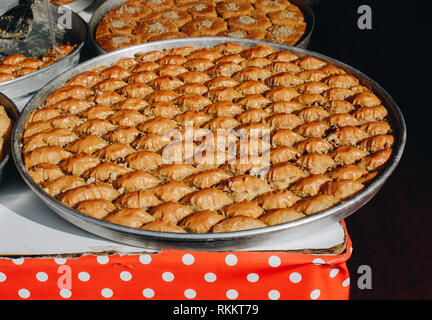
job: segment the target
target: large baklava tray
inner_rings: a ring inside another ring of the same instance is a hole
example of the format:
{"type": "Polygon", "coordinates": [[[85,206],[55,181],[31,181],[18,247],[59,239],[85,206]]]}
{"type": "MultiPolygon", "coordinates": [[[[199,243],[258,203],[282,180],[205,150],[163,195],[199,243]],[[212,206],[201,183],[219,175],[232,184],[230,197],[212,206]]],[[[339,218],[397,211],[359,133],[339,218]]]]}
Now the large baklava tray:
{"type": "Polygon", "coordinates": [[[341,67],[309,55],[299,56],[288,50],[277,50],[265,43],[249,47],[233,42],[224,42],[213,47],[201,48],[189,46],[138,53],[131,57],[124,57],[109,65],[101,65],[73,76],[64,85],[47,96],[44,105],[33,111],[25,125],[20,150],[26,171],[33,181],[53,199],[90,217],[130,228],[170,233],[218,233],[265,228],[311,217],[354,197],[368,187],[387,166],[395,145],[394,125],[389,117],[389,111],[374,91],[341,67]]]}

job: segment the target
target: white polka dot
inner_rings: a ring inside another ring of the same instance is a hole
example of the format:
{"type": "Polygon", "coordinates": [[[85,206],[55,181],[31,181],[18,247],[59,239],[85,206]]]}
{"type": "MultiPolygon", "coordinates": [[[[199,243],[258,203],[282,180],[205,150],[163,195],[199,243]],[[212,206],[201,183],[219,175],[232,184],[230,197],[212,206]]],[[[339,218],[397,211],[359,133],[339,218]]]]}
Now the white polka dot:
{"type": "Polygon", "coordinates": [[[320,293],[321,293],[319,289],[317,289],[313,290],[310,294],[310,298],[314,300],[318,299],[320,295],[320,293]]]}
{"type": "Polygon", "coordinates": [[[126,271],[122,271],[120,274],[120,279],[124,281],[130,281],[132,278],[132,274],[130,272],[126,271]]]}
{"type": "Polygon", "coordinates": [[[80,272],[78,275],[78,279],[84,282],[88,281],[90,279],[90,275],[86,272],[80,272]]]}
{"type": "Polygon", "coordinates": [[[167,282],[170,282],[174,280],[174,274],[170,272],[164,272],[162,275],[162,279],[167,282]]]}
{"type": "Polygon", "coordinates": [[[22,288],[24,289],[20,289],[18,292],[18,294],[20,297],[25,299],[30,297],[30,291],[26,289],[22,288]]]}
{"type": "Polygon", "coordinates": [[[274,300],[278,300],[280,298],[280,294],[279,291],[275,290],[270,290],[268,293],[268,295],[269,299],[274,300]]]}
{"type": "Polygon", "coordinates": [[[206,273],[204,276],[205,281],[210,282],[215,282],[217,278],[216,274],[212,273],[208,272],[210,273],[206,273]]]}
{"type": "Polygon", "coordinates": [[[331,270],[329,274],[330,277],[332,278],[337,277],[335,276],[339,273],[339,269],[337,268],[335,268],[331,270]]]}
{"type": "Polygon", "coordinates": [[[196,297],[196,294],[195,290],[191,289],[186,289],[184,292],[184,296],[189,299],[192,299],[196,297]]]}
{"type": "Polygon", "coordinates": [[[238,297],[238,293],[237,291],[233,289],[229,289],[228,291],[227,289],[226,296],[227,298],[232,300],[233,299],[237,299],[238,297]]]}
{"type": "Polygon", "coordinates": [[[280,266],[281,262],[281,261],[280,257],[276,256],[270,256],[268,260],[268,264],[272,267],[276,267],[280,266]]]}
{"type": "Polygon", "coordinates": [[[325,264],[325,261],[324,260],[320,258],[317,258],[313,260],[312,263],[316,265],[320,265],[325,264]]]}
{"type": "Polygon", "coordinates": [[[153,298],[155,294],[154,290],[150,289],[151,288],[147,288],[143,290],[143,296],[147,298],[153,298]]]}
{"type": "Polygon", "coordinates": [[[55,258],[54,260],[56,264],[61,265],[66,263],[67,259],[63,258],[55,258]]]}
{"type": "Polygon", "coordinates": [[[151,255],[147,254],[143,255],[140,255],[139,260],[142,264],[150,264],[152,260],[151,255]]]}
{"type": "Polygon", "coordinates": [[[225,258],[225,263],[230,266],[233,266],[237,264],[237,257],[233,254],[228,254],[225,258]]]}
{"type": "Polygon", "coordinates": [[[4,273],[0,272],[0,282],[2,282],[6,281],[7,277],[4,273]]]}
{"type": "Polygon", "coordinates": [[[109,257],[107,256],[97,256],[97,262],[100,264],[107,264],[109,261],[109,257]]]}
{"type": "Polygon", "coordinates": [[[111,298],[113,295],[113,291],[109,288],[105,288],[101,290],[101,295],[106,298],[111,298]]]}
{"type": "Polygon", "coordinates": [[[12,262],[17,265],[22,265],[24,262],[24,258],[15,258],[17,259],[12,259],[12,262]]]}
{"type": "Polygon", "coordinates": [[[183,264],[187,265],[191,265],[193,264],[195,260],[193,255],[189,254],[185,254],[184,256],[183,254],[182,260],[183,264]]]}
{"type": "Polygon", "coordinates": [[[343,287],[345,287],[349,286],[350,282],[350,278],[348,278],[344,280],[342,284],[343,287]]]}
{"type": "Polygon", "coordinates": [[[292,272],[289,276],[290,281],[293,283],[299,283],[302,279],[302,277],[300,273],[296,272],[292,272]]]}
{"type": "Polygon", "coordinates": [[[61,297],[66,298],[66,299],[71,297],[72,295],[72,294],[71,290],[67,289],[61,289],[59,293],[61,297]]]}
{"type": "Polygon", "coordinates": [[[259,275],[255,273],[251,273],[247,275],[247,280],[250,282],[257,282],[259,279],[259,275]]]}
{"type": "Polygon", "coordinates": [[[37,280],[41,282],[44,282],[48,280],[48,275],[44,272],[38,272],[36,275],[37,280]]]}

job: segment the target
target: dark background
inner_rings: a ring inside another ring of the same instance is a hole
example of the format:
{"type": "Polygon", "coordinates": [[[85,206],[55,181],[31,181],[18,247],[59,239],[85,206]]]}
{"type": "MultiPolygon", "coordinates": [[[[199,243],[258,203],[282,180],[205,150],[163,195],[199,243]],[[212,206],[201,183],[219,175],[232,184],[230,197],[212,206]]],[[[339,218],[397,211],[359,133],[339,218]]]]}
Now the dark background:
{"type": "Polygon", "coordinates": [[[379,193],[366,205],[345,220],[354,248],[348,264],[351,285],[350,298],[354,300],[390,299],[428,300],[432,298],[432,249],[431,234],[432,218],[431,201],[432,197],[430,156],[432,147],[430,142],[432,126],[431,118],[432,100],[432,55],[430,50],[432,39],[432,22],[430,1],[398,1],[308,0],[315,14],[316,24],[308,49],[321,53],[346,63],[363,72],[381,85],[396,101],[403,113],[407,124],[408,138],[404,154],[398,167],[379,193]],[[357,21],[361,15],[357,13],[358,6],[368,4],[372,10],[372,30],[360,30],[357,25],[357,21]],[[372,289],[360,289],[357,282],[362,274],[358,269],[362,265],[368,265],[372,271],[372,289]]]}

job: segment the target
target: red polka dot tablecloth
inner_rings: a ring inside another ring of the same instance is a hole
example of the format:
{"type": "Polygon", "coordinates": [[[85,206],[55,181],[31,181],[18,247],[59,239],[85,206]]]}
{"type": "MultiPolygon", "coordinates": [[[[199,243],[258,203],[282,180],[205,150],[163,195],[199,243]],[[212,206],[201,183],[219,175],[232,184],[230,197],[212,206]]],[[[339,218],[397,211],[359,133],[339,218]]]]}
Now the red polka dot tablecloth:
{"type": "Polygon", "coordinates": [[[299,300],[339,300],[348,299],[350,280],[346,262],[351,254],[352,246],[347,232],[347,247],[344,253],[339,255],[316,255],[278,251],[266,252],[210,252],[175,250],[164,250],[156,254],[110,255],[84,255],[78,258],[0,258],[0,300],[126,300],[299,300]]]}

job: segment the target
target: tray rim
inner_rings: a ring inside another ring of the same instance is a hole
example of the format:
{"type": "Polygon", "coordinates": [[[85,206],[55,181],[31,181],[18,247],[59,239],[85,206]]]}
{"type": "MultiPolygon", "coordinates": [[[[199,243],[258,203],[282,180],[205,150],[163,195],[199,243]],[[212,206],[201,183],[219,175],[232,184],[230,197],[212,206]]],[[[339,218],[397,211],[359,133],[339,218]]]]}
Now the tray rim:
{"type": "MultiPolygon", "coordinates": [[[[108,0],[101,3],[93,12],[89,22],[89,35],[91,42],[99,54],[109,53],[102,48],[101,48],[95,37],[96,28],[104,16],[117,6],[127,1],[128,0],[108,0]]],[[[293,4],[297,6],[302,12],[306,21],[306,27],[305,32],[296,44],[295,47],[303,48],[307,48],[315,26],[315,16],[313,11],[310,5],[304,0],[290,0],[293,4]]],[[[246,38],[229,38],[232,39],[242,39],[246,40],[246,38]]],[[[154,41],[150,43],[158,42],[159,41],[154,41]]]]}
{"type": "MultiPolygon", "coordinates": [[[[157,41],[124,48],[94,58],[80,64],[54,79],[40,91],[32,97],[23,110],[13,132],[12,155],[19,172],[26,183],[41,199],[59,215],[80,227],[102,236],[99,229],[117,233],[106,238],[130,244],[136,245],[142,241],[150,241],[162,246],[175,247],[180,245],[176,242],[184,243],[181,247],[192,248],[196,246],[201,247],[212,247],[222,245],[226,242],[242,239],[248,241],[253,238],[267,237],[280,232],[293,232],[304,229],[309,231],[332,221],[339,221],[347,217],[355,212],[375,195],[393,172],[401,159],[405,147],[407,134],[405,120],[399,107],[390,95],[376,82],[360,71],[340,61],[315,52],[300,48],[260,40],[238,39],[219,37],[203,37],[199,38],[176,39],[157,41]],[[391,157],[383,171],[379,173],[373,182],[355,196],[319,213],[298,220],[283,224],[256,229],[221,233],[208,233],[202,234],[161,232],[137,229],[114,224],[88,216],[65,205],[56,199],[52,197],[36,184],[25,169],[20,146],[20,137],[30,114],[38,105],[38,99],[45,99],[52,89],[62,86],[66,80],[96,64],[105,65],[104,61],[130,56],[138,52],[157,50],[158,46],[169,48],[191,45],[209,47],[208,43],[212,41],[218,43],[233,42],[248,46],[263,44],[269,45],[279,50],[288,50],[296,54],[313,56],[344,68],[348,72],[360,77],[374,87],[374,93],[387,100],[386,105],[394,125],[398,132],[391,157]],[[132,239],[124,239],[123,236],[132,236],[132,239]]],[[[234,242],[230,247],[236,247],[234,242]]]]}

